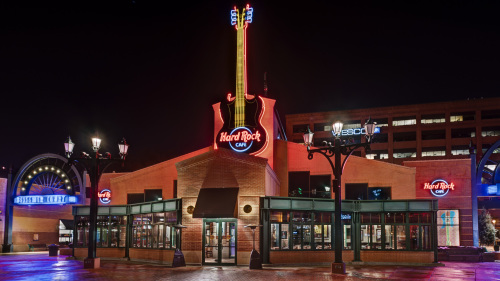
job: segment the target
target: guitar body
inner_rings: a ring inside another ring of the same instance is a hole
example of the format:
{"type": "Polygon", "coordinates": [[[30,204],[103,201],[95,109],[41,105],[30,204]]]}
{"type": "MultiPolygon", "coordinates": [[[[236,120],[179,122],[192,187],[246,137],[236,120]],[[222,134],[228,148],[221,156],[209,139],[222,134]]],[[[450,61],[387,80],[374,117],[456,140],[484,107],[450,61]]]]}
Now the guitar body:
{"type": "Polygon", "coordinates": [[[244,116],[244,122],[238,121],[236,117],[237,113],[236,98],[229,102],[226,98],[221,103],[220,108],[220,112],[224,125],[218,133],[216,139],[217,146],[223,148],[232,149],[239,152],[245,152],[251,154],[255,154],[260,152],[266,146],[268,137],[266,131],[260,122],[261,118],[264,113],[264,107],[262,99],[256,97],[250,100],[244,99],[244,110],[242,113],[244,116]]]}

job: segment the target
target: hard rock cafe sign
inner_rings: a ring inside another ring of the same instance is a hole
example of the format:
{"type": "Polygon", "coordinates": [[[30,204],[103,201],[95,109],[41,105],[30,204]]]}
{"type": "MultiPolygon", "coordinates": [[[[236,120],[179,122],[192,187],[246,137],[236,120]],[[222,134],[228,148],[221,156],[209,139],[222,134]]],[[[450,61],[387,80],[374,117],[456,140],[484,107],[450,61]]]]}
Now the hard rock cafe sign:
{"type": "Polygon", "coordinates": [[[232,130],[229,134],[226,132],[221,132],[220,136],[219,143],[225,143],[229,144],[230,148],[237,152],[245,152],[251,148],[255,142],[260,144],[262,141],[261,137],[262,137],[261,133],[257,130],[253,133],[248,127],[239,127],[232,130]]]}
{"type": "Polygon", "coordinates": [[[109,204],[111,201],[111,191],[108,189],[103,189],[98,193],[98,197],[101,203],[105,204],[109,204]]]}
{"type": "Polygon", "coordinates": [[[454,190],[455,186],[454,183],[449,183],[442,179],[437,179],[433,181],[434,182],[424,184],[424,189],[425,189],[429,190],[432,195],[438,197],[442,197],[448,194],[450,190],[454,190]]]}

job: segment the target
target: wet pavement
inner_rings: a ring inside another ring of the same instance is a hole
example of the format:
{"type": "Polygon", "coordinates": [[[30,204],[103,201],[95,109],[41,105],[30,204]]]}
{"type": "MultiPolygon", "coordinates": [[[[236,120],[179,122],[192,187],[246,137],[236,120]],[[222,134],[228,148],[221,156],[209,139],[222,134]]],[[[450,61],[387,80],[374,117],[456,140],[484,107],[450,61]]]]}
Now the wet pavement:
{"type": "Polygon", "coordinates": [[[261,270],[250,270],[246,267],[189,266],[181,268],[172,268],[159,264],[101,260],[101,268],[92,270],[83,269],[83,260],[67,260],[65,256],[49,257],[47,252],[39,252],[37,253],[7,254],[0,254],[0,280],[118,280],[122,281],[131,280],[225,280],[264,280],[268,281],[279,280],[394,280],[500,280],[500,262],[471,263],[443,262],[444,266],[431,267],[427,266],[362,265],[347,266],[347,275],[329,274],[329,267],[323,266],[266,267],[261,270]]]}

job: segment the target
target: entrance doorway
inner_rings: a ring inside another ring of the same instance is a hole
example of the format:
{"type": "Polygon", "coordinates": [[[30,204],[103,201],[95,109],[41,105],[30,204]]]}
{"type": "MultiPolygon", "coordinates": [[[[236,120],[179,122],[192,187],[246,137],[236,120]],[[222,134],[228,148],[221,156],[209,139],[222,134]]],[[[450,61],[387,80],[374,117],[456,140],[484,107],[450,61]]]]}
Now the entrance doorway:
{"type": "Polygon", "coordinates": [[[237,261],[236,257],[237,255],[237,243],[236,239],[237,235],[237,219],[204,219],[203,226],[203,257],[202,262],[203,264],[220,265],[236,265],[237,261]]]}

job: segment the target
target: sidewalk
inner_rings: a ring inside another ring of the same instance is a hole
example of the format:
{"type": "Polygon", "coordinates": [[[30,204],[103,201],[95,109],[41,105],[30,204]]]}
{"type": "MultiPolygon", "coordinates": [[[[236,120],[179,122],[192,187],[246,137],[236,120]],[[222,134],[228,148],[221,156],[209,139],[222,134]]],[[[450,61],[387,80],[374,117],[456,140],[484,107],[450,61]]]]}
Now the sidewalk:
{"type": "Polygon", "coordinates": [[[322,266],[301,267],[266,267],[261,270],[250,270],[246,267],[240,266],[236,267],[192,266],[181,268],[171,268],[161,265],[146,263],[101,260],[101,269],[91,270],[83,269],[83,262],[78,260],[66,260],[66,256],[49,257],[47,252],[35,252],[37,253],[7,254],[0,254],[0,280],[118,280],[122,281],[131,280],[145,280],[149,281],[158,280],[255,280],[284,280],[288,281],[295,280],[444,280],[500,280],[500,262],[474,263],[443,262],[445,266],[432,267],[422,266],[395,266],[381,265],[347,266],[347,275],[330,274],[329,267],[322,266]]]}

